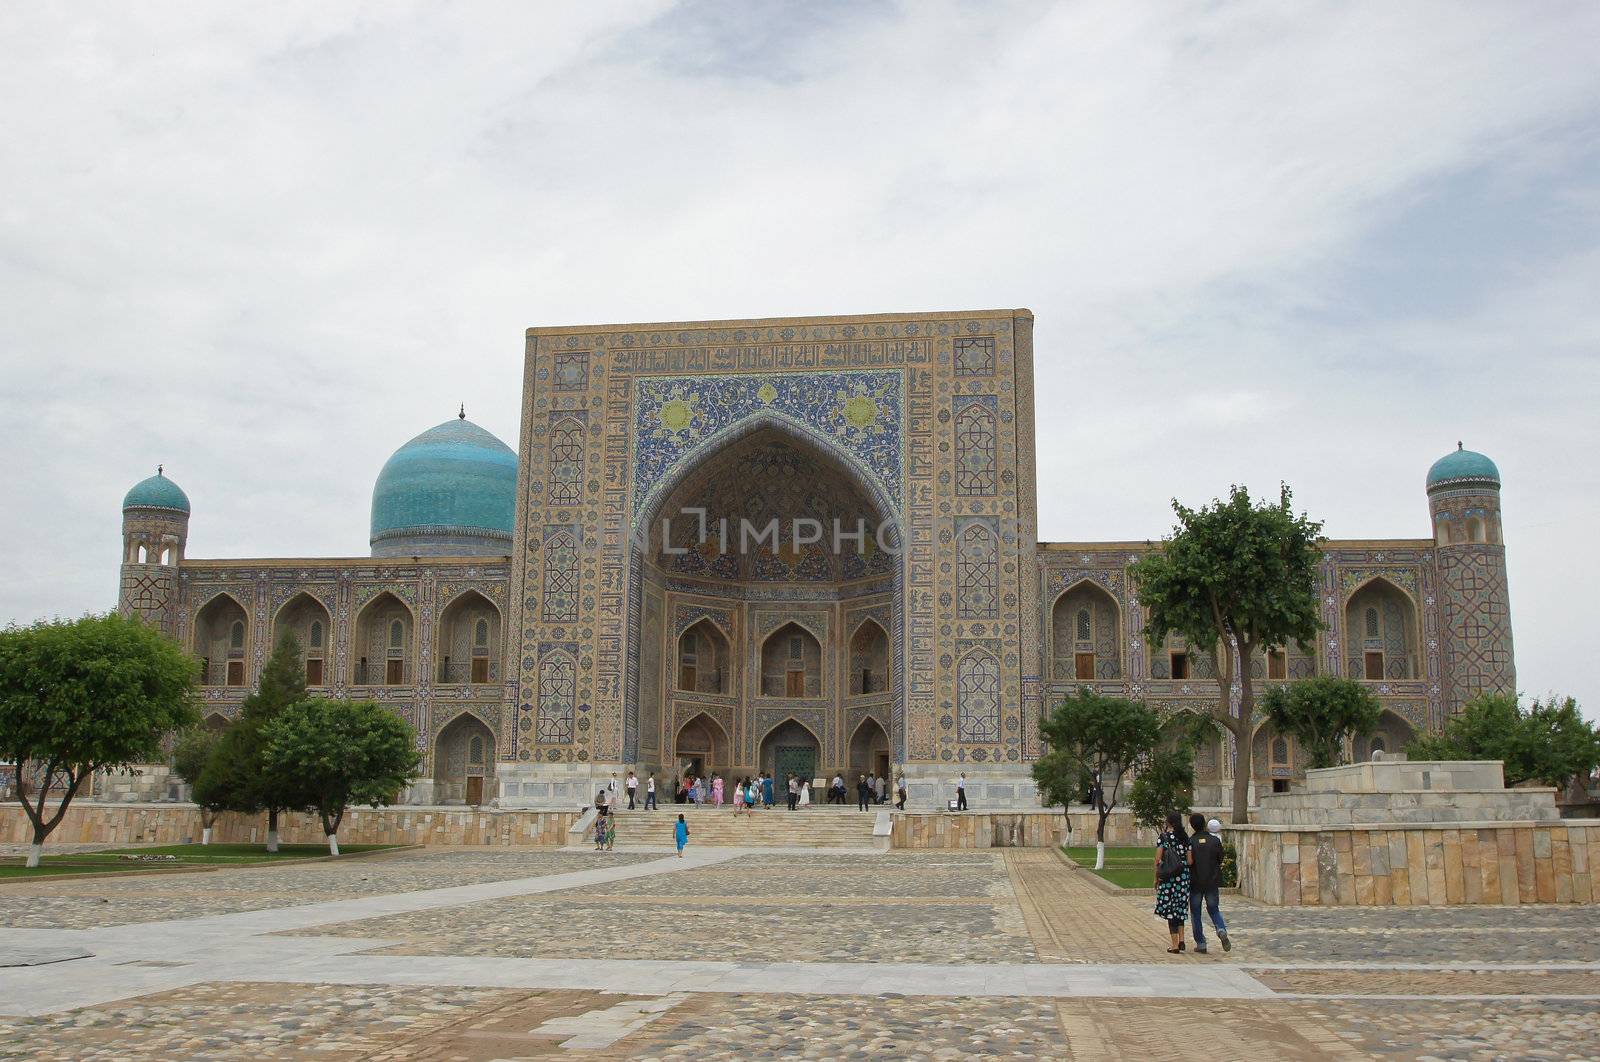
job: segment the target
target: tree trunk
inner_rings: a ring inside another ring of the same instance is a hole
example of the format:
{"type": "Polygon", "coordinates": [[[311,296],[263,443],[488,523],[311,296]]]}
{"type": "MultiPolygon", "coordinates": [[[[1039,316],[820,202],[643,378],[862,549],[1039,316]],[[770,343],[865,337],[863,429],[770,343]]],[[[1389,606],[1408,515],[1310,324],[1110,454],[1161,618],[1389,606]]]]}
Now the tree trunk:
{"type": "Polygon", "coordinates": [[[1104,868],[1104,858],[1105,846],[1103,838],[1097,841],[1096,848],[1096,858],[1095,869],[1099,870],[1104,868]]]}
{"type": "Polygon", "coordinates": [[[277,853],[279,849],[278,824],[278,809],[269,809],[269,818],[266,842],[266,850],[270,853],[277,853]]]}
{"type": "Polygon", "coordinates": [[[42,850],[42,840],[36,838],[30,845],[26,863],[26,867],[31,869],[39,867],[42,850]]]}
{"type": "Polygon", "coordinates": [[[336,833],[328,833],[326,837],[331,855],[337,857],[340,853],[336,833]]]}
{"type": "Polygon", "coordinates": [[[212,830],[211,826],[203,826],[202,833],[201,846],[207,846],[211,843],[212,830]]]}
{"type": "Polygon", "coordinates": [[[1249,823],[1249,786],[1253,772],[1253,740],[1252,723],[1254,702],[1252,680],[1249,663],[1255,644],[1242,638],[1237,642],[1239,666],[1238,673],[1241,692],[1239,715],[1239,730],[1236,734],[1235,774],[1233,792],[1233,825],[1241,825],[1249,823]]]}

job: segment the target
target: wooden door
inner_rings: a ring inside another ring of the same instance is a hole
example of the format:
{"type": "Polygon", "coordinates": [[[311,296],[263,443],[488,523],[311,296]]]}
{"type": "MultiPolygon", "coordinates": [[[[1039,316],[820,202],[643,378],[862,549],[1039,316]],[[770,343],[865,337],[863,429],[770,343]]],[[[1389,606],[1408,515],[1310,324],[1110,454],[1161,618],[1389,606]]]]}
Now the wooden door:
{"type": "Polygon", "coordinates": [[[786,696],[790,698],[800,698],[805,696],[805,674],[803,670],[788,670],[787,677],[786,696]]]}
{"type": "Polygon", "coordinates": [[[482,776],[470,776],[466,780],[465,802],[471,806],[480,806],[482,802],[484,780],[482,776]]]}

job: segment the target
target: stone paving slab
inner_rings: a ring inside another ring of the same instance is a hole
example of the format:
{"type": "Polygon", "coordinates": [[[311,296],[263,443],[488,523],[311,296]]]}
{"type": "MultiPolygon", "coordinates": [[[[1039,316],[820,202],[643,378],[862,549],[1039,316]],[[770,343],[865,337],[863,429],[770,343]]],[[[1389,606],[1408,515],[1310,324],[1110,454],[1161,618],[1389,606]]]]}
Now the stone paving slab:
{"type": "Polygon", "coordinates": [[[647,853],[570,853],[557,850],[412,850],[386,855],[363,856],[346,863],[327,861],[304,865],[279,863],[245,867],[227,867],[203,874],[97,878],[86,882],[51,877],[7,885],[0,897],[0,927],[35,928],[85,928],[142,923],[290,907],[325,899],[417,892],[467,885],[637,864],[661,858],[647,853]]]}
{"type": "Polygon", "coordinates": [[[84,948],[67,945],[29,944],[13,944],[0,951],[0,967],[18,967],[39,966],[89,957],[92,953],[84,948]]]}

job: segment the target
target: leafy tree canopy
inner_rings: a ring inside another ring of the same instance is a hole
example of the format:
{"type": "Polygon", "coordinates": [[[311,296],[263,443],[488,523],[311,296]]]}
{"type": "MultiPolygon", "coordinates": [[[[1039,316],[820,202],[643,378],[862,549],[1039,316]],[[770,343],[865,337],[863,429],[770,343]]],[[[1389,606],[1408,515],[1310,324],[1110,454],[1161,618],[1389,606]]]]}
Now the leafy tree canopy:
{"type": "Polygon", "coordinates": [[[1290,735],[1307,751],[1310,768],[1334,767],[1342,762],[1345,739],[1371,733],[1378,723],[1382,710],[1380,702],[1360,682],[1333,676],[1317,676],[1303,680],[1270,687],[1263,696],[1261,703],[1268,719],[1279,733],[1290,735]]]}
{"type": "Polygon", "coordinates": [[[418,761],[414,730],[391,711],[372,701],[348,701],[313,697],[291,705],[263,728],[265,769],[282,792],[295,794],[292,805],[315,808],[322,819],[325,835],[335,835],[346,808],[352,804],[388,804],[407,782],[418,761]]]}
{"type": "Polygon", "coordinates": [[[1175,810],[1186,816],[1193,804],[1194,782],[1193,747],[1185,742],[1176,747],[1161,748],[1152,753],[1130,787],[1128,803],[1136,821],[1141,825],[1159,829],[1164,827],[1167,814],[1175,810]]]}
{"type": "Polygon", "coordinates": [[[0,759],[22,765],[31,761],[45,771],[45,778],[65,780],[60,803],[53,817],[45,818],[47,787],[41,787],[36,802],[22,801],[34,826],[34,845],[42,844],[82,785],[98,770],[114,769],[162,758],[161,742],[167,733],[194,725],[198,718],[194,701],[197,663],[169,639],[137,619],[111,614],[87,616],[73,621],[49,621],[0,631],[0,759]]]}
{"type": "Polygon", "coordinates": [[[1513,693],[1487,693],[1470,700],[1447,723],[1442,733],[1417,736],[1406,746],[1411,759],[1503,760],[1507,786],[1533,781],[1552,786],[1565,786],[1575,777],[1587,776],[1600,762],[1600,733],[1582,717],[1575,698],[1550,696],[1543,702],[1536,700],[1524,707],[1513,693]]]}
{"type": "Polygon", "coordinates": [[[1161,717],[1144,702],[1102,695],[1084,686],[1041,720],[1041,731],[1048,750],[1032,767],[1032,774],[1047,804],[1066,806],[1082,795],[1081,781],[1086,776],[1099,779],[1102,794],[1097,835],[1102,841],[1105,821],[1114,806],[1123,776],[1162,741],[1161,717]]]}
{"type": "Polygon", "coordinates": [[[263,728],[291,705],[306,698],[301,647],[292,632],[285,631],[279,638],[261,674],[260,686],[243,700],[239,717],[226,729],[195,782],[196,798],[216,807],[247,814],[267,810],[275,823],[277,812],[302,806],[264,770],[264,747],[263,728]]]}
{"type": "Polygon", "coordinates": [[[1212,715],[1236,736],[1233,821],[1247,823],[1251,748],[1248,731],[1255,705],[1250,668],[1236,668],[1234,651],[1247,662],[1257,650],[1311,640],[1318,628],[1317,570],[1321,524],[1293,511],[1291,490],[1282,485],[1278,502],[1254,503],[1245,487],[1233,486],[1228,498],[1195,510],[1173,501],[1178,524],[1159,550],[1140,559],[1130,569],[1146,617],[1144,634],[1152,646],[1162,647],[1171,633],[1180,634],[1194,651],[1215,652],[1219,696],[1212,715]],[[1238,670],[1239,705],[1236,711],[1229,696],[1238,670]]]}

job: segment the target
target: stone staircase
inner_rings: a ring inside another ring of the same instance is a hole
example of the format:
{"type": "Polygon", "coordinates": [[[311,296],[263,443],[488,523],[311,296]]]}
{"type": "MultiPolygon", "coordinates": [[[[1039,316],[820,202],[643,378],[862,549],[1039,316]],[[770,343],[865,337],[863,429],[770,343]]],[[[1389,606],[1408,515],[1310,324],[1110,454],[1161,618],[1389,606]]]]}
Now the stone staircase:
{"type": "MultiPolygon", "coordinates": [[[[616,848],[674,847],[674,825],[680,812],[685,815],[692,845],[748,847],[796,846],[869,850],[875,848],[874,832],[879,809],[863,812],[853,807],[813,806],[791,813],[781,806],[735,817],[730,808],[714,809],[668,804],[655,811],[617,811],[616,848]]],[[[576,837],[571,838],[574,844],[583,843],[576,837]]]]}

